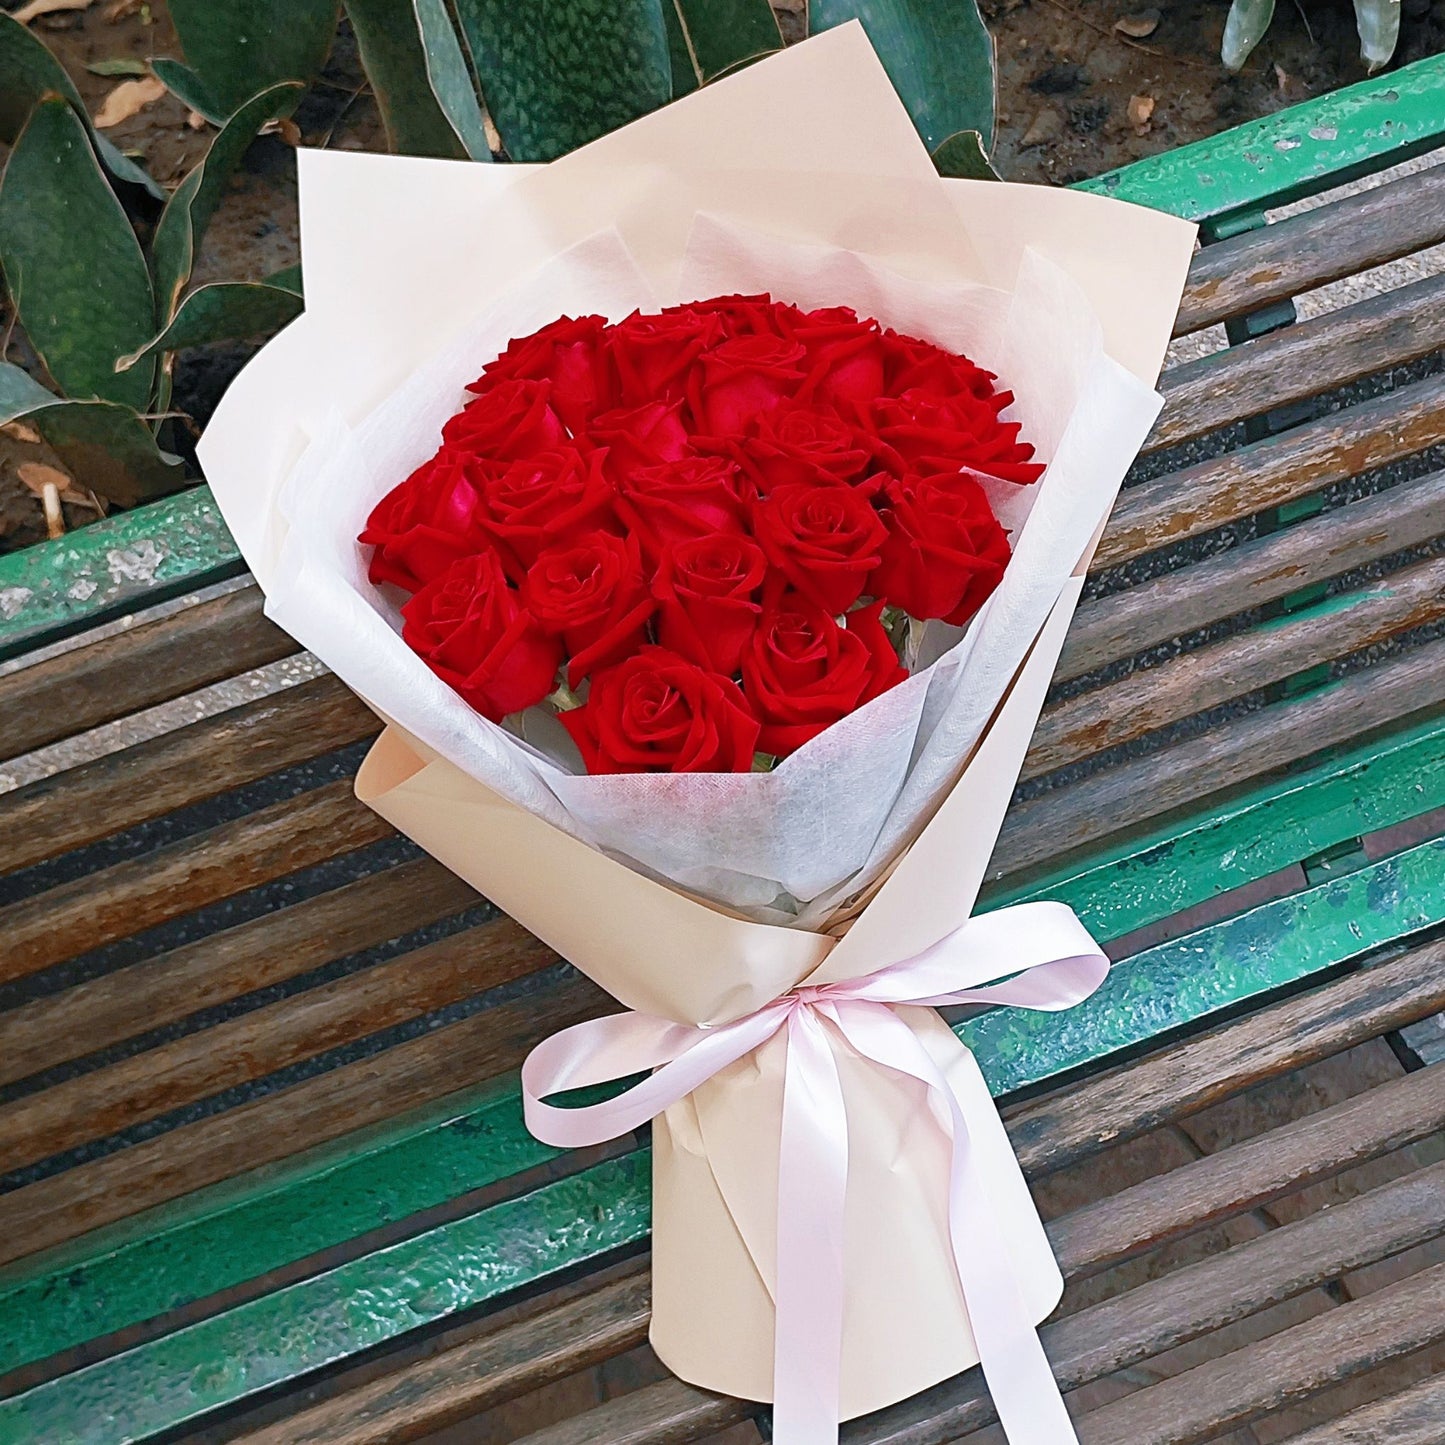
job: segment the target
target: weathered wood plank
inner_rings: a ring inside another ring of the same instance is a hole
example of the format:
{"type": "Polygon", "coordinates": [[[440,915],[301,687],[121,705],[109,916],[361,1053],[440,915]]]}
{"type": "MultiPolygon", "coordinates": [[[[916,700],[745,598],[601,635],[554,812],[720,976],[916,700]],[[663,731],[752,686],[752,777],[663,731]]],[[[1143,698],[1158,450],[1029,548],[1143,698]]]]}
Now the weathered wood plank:
{"type": "Polygon", "coordinates": [[[356,801],[350,780],[342,779],[232,821],[0,909],[0,934],[7,942],[0,964],[0,982],[11,981],[190,911],[390,836],[393,830],[380,817],[356,801]]]}
{"type": "Polygon", "coordinates": [[[761,1407],[734,1398],[716,1395],[671,1378],[615,1398],[587,1412],[522,1437],[517,1445],[664,1445],[683,1445],[708,1437],[754,1415],[761,1407]]]}
{"type": "Polygon", "coordinates": [[[103,1225],[325,1142],[446,1095],[464,1082],[488,1079],[516,1068],[532,1045],[556,1030],[605,1010],[610,1000],[580,977],[528,995],[261,1098],[0,1196],[0,1264],[21,1258],[103,1225]]]}
{"type": "Polygon", "coordinates": [[[1022,774],[1025,781],[1089,757],[1292,676],[1445,617],[1445,557],[1437,557],[1396,572],[1360,590],[1324,600],[1313,607],[1194,650],[1046,708],[1035,731],[1022,774]]]}
{"type": "Polygon", "coordinates": [[[1123,490],[1091,566],[1097,571],[1213,530],[1228,523],[1421,452],[1445,440],[1445,378],[1432,377],[1187,468],[1123,490]]]}
{"type": "Polygon", "coordinates": [[[1310,1182],[1414,1142],[1445,1127],[1445,1071],[1425,1069],[1408,1075],[1130,1188],[1052,1222],[1047,1228],[1057,1253],[1073,1261],[1076,1274],[1092,1273],[1146,1252],[1164,1242],[1302,1188],[1310,1182]]]}
{"type": "Polygon", "coordinates": [[[1445,1264],[1441,1264],[1258,1342],[1198,1366],[1085,1415],[1076,1422],[1082,1445],[1196,1445],[1243,1421],[1309,1397],[1337,1381],[1349,1379],[1445,1338],[1445,1264]]]}
{"type": "Polygon", "coordinates": [[[1423,1381],[1411,1388],[1360,1407],[1339,1419],[1292,1437],[1282,1445],[1439,1445],[1441,1424],[1445,1419],[1445,1373],[1423,1381]]]}
{"type": "Polygon", "coordinates": [[[1293,701],[1279,703],[1188,740],[1169,746],[1015,805],[1008,813],[989,868],[990,881],[1008,880],[1047,863],[1055,866],[1070,854],[1199,802],[1228,788],[1251,782],[1331,747],[1394,724],[1445,701],[1445,643],[1431,643],[1293,701]]]}
{"type": "Polygon", "coordinates": [[[1081,606],[1072,623],[1054,680],[1073,679],[1108,663],[1289,595],[1296,591],[1433,539],[1445,529],[1445,476],[1445,471],[1368,497],[1236,547],[1224,553],[1081,606]]]}
{"type": "Polygon", "coordinates": [[[300,646],[263,617],[261,591],[250,585],[150,621],[0,676],[0,756],[11,758],[297,652],[300,646]]]}
{"type": "Polygon", "coordinates": [[[553,956],[524,930],[488,923],[440,941],[70,1079],[0,1109],[0,1174],[97,1139],[103,1139],[147,1120],[526,975],[553,956]]]}
{"type": "Polygon", "coordinates": [[[1173,334],[1181,336],[1445,241],[1445,177],[1437,167],[1394,180],[1270,225],[1203,248],[1193,261],[1173,334]]]}
{"type": "Polygon", "coordinates": [[[1176,367],[1161,378],[1166,405],[1144,450],[1151,451],[1197,437],[1243,419],[1331,391],[1386,369],[1424,358],[1445,344],[1445,276],[1430,277],[1176,367]]]}
{"type": "Polygon", "coordinates": [[[481,899],[468,885],[428,857],[394,867],[96,978],[0,1014],[0,1084],[9,1083],[284,980],[476,905],[481,899]]]}
{"type": "Polygon", "coordinates": [[[380,721],[336,678],[328,674],[188,725],[0,796],[0,874],[26,867],[379,733],[380,721]]]}

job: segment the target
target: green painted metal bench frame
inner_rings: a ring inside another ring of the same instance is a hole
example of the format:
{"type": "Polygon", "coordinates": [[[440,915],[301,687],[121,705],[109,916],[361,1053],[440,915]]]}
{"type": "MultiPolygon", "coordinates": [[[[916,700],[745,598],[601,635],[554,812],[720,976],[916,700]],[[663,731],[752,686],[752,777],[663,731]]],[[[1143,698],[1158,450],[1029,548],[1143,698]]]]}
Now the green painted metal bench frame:
{"type": "MultiPolygon", "coordinates": [[[[960,1026],[998,1097],[1016,1096],[1289,989],[1445,922],[1445,837],[1435,836],[1371,862],[1359,840],[1445,807],[1445,716],[1437,712],[1381,738],[1316,757],[1309,766],[1003,894],[985,895],[985,907],[1040,896],[1069,901],[1104,941],[1119,938],[1299,863],[1307,886],[1123,959],[1094,1000],[1062,1017],[992,1012],[960,1026]]],[[[0,1401],[0,1441],[144,1440],[562,1273],[645,1243],[650,1217],[648,1153],[642,1147],[343,1263],[0,1401]]],[[[557,1155],[525,1133],[514,1080],[501,1080],[182,1199],[0,1271],[0,1373],[173,1309],[547,1163],[557,1155]]],[[[1086,188],[1196,218],[1218,237],[1261,223],[1263,210],[1445,143],[1445,59],[1434,59],[1084,184],[1086,188]]],[[[0,657],[19,654],[106,619],[244,570],[206,489],[200,488],[0,561],[0,657]]]]}

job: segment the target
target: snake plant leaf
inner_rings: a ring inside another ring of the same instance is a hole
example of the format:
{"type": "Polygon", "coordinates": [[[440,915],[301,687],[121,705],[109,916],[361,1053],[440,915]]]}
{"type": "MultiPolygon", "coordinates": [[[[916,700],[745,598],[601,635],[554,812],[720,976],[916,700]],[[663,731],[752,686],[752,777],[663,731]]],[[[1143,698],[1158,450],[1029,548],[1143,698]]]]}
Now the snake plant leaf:
{"type": "Polygon", "coordinates": [[[167,203],[158,222],[151,242],[151,266],[155,284],[156,312],[146,335],[170,322],[193,269],[196,251],[228,182],[258,131],[269,121],[291,112],[304,87],[298,82],[282,82],[251,97],[227,120],[212,141],[206,155],[187,175],[167,203]]]}
{"type": "Polygon", "coordinates": [[[1221,46],[1221,58],[1226,68],[1233,72],[1239,71],[1267,31],[1274,12],[1275,0],[1233,0],[1227,18],[1221,46]]]}
{"type": "Polygon", "coordinates": [[[993,167],[985,150],[982,136],[975,130],[965,130],[948,137],[933,153],[932,158],[940,175],[950,178],[1001,180],[1002,178],[993,167]]]}
{"type": "Polygon", "coordinates": [[[255,94],[286,80],[311,84],[325,62],[339,20],[339,0],[171,0],[168,8],[185,56],[185,65],[163,60],[152,63],[157,75],[184,101],[216,124],[234,113],[255,94]]]}
{"type": "Polygon", "coordinates": [[[667,34],[672,81],[671,88],[671,97],[675,100],[696,90],[702,83],[695,58],[690,49],[688,37],[683,27],[676,5],[669,0],[660,0],[667,34]]]}
{"type": "Polygon", "coordinates": [[[456,0],[456,7],[488,109],[511,159],[518,161],[549,161],[666,103],[670,99],[672,76],[666,28],[660,0],[456,0]]]}
{"type": "Polygon", "coordinates": [[[302,311],[304,303],[299,292],[263,282],[219,282],[202,285],[184,297],[170,323],[145,346],[117,360],[117,370],[128,369],[149,355],[226,340],[237,340],[277,331],[302,311]]]}
{"type": "Polygon", "coordinates": [[[62,392],[76,399],[96,397],[145,411],[151,398],[154,364],[116,375],[114,360],[144,343],[153,328],[154,304],[149,272],[131,224],[99,166],[85,126],[66,99],[55,95],[36,106],[14,145],[0,185],[0,257],[12,302],[30,341],[62,392]]]}
{"type": "Polygon", "coordinates": [[[1371,75],[1390,61],[1397,45],[1401,20],[1401,0],[1355,0],[1357,27],[1361,42],[1361,54],[1371,75]]]}
{"type": "Polygon", "coordinates": [[[390,148],[395,152],[445,158],[490,160],[480,110],[465,58],[443,0],[345,0],[345,9],[357,37],[363,66],[382,115],[390,148]]]}
{"type": "Polygon", "coordinates": [[[303,294],[302,267],[300,263],[277,270],[262,278],[267,285],[290,291],[299,296],[303,294]]]}
{"type": "Polygon", "coordinates": [[[660,0],[665,10],[670,6],[694,73],[701,83],[706,83],[784,47],[776,18],[768,0],[660,0]]]}
{"type": "Polygon", "coordinates": [[[860,21],[930,153],[936,151],[956,131],[975,130],[992,146],[995,124],[996,92],[993,42],[974,0],[830,0],[810,0],[809,33],[816,33],[856,18],[860,21]]]}
{"type": "Polygon", "coordinates": [[[23,418],[36,428],[81,483],[121,505],[133,505],[177,489],[185,480],[181,460],[158,448],[147,425],[129,408],[113,402],[70,400],[54,395],[17,366],[0,361],[0,424],[23,418]]]}
{"type": "Polygon", "coordinates": [[[166,192],[140,167],[123,154],[107,139],[94,131],[81,98],[65,70],[37,37],[6,13],[0,11],[0,143],[13,144],[35,105],[48,93],[64,97],[84,119],[103,165],[115,179],[145,188],[158,199],[164,199],[166,192]]]}

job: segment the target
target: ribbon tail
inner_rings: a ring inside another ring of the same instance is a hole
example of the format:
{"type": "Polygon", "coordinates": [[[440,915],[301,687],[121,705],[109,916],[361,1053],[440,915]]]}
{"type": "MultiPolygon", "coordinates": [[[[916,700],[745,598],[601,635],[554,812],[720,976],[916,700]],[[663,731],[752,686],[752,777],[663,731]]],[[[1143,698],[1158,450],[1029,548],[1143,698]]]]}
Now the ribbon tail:
{"type": "Polygon", "coordinates": [[[811,1008],[795,1008],[789,1016],[780,1149],[776,1256],[773,1437],[777,1445],[837,1445],[844,1301],[844,1234],[848,1152],[846,1109],[836,1062],[822,1024],[811,1008]]]}

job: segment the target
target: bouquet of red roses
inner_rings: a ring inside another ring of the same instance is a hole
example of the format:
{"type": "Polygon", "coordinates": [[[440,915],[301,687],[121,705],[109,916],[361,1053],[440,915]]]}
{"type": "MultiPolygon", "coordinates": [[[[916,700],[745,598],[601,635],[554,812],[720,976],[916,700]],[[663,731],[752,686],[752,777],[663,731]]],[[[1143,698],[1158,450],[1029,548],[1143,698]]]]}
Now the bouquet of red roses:
{"type": "Polygon", "coordinates": [[[560,319],[509,345],[467,389],[476,397],[444,424],[440,449],[378,503],[359,539],[373,548],[368,576],[412,594],[401,609],[404,641],[473,708],[496,723],[546,700],[556,708],[588,771],[738,772],[771,765],[905,678],[911,628],[930,619],[966,624],[1000,582],[1010,549],[978,474],[1026,485],[1043,474],[1016,422],[1001,419],[1014,397],[971,360],[838,306],[808,310],[761,295],[732,295],[629,316],[614,325],[597,315],[560,319]]]}

